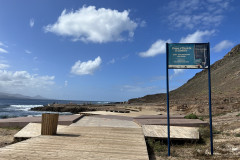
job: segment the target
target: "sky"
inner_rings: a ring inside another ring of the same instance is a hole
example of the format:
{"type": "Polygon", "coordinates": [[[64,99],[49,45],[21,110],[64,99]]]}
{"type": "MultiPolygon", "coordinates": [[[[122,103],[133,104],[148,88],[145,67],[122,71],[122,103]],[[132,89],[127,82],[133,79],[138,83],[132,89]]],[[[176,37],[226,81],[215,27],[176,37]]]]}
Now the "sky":
{"type": "MultiPolygon", "coordinates": [[[[119,0],[40,0],[0,0],[0,92],[24,94],[30,96],[40,95],[47,98],[70,100],[113,101],[125,101],[131,98],[141,97],[148,94],[166,93],[166,43],[205,43],[210,42],[210,48],[211,64],[222,58],[233,47],[239,43],[240,39],[240,0],[234,0],[119,0]]],[[[185,83],[201,69],[169,69],[170,89],[176,89],[185,83]]]]}

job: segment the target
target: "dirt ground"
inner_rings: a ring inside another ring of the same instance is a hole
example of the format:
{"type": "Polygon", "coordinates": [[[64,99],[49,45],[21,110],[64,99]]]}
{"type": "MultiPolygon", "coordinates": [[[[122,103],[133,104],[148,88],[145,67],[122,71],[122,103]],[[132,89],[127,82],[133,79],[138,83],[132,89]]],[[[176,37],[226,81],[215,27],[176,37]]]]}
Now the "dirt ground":
{"type": "MultiPolygon", "coordinates": [[[[150,160],[171,159],[175,160],[198,159],[214,159],[223,160],[227,159],[236,160],[240,160],[240,112],[231,112],[233,113],[221,114],[213,116],[213,136],[214,134],[213,140],[214,154],[212,157],[210,154],[210,140],[208,136],[209,134],[209,128],[201,129],[200,128],[200,132],[205,135],[203,142],[188,142],[182,143],[176,142],[172,142],[171,151],[171,157],[167,157],[167,146],[166,141],[162,146],[157,148],[155,152],[150,156],[150,160]]],[[[203,120],[208,121],[209,117],[205,116],[203,120]]]]}
{"type": "Polygon", "coordinates": [[[13,143],[14,137],[14,135],[21,129],[17,128],[0,128],[0,147],[3,147],[12,143],[13,143]]]}

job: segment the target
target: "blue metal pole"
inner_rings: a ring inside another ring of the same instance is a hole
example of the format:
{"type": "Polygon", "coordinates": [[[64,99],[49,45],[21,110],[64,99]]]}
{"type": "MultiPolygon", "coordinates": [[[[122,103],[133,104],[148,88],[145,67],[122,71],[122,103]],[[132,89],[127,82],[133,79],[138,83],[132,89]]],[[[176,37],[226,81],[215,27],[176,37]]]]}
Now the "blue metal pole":
{"type": "Polygon", "coordinates": [[[168,137],[168,156],[170,156],[170,128],[169,113],[169,80],[168,65],[168,43],[166,43],[166,83],[167,87],[166,85],[167,91],[167,121],[168,137]]]}
{"type": "Polygon", "coordinates": [[[209,113],[210,129],[210,135],[211,155],[213,155],[213,141],[212,126],[212,114],[211,99],[211,74],[210,69],[211,71],[210,66],[210,45],[208,42],[208,78],[209,94],[209,113]]]}

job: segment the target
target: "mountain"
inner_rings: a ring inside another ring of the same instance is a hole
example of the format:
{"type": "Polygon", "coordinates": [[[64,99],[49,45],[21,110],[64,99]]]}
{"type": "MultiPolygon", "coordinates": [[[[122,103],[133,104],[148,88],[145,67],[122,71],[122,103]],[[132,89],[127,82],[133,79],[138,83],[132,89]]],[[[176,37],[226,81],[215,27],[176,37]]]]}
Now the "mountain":
{"type": "Polygon", "coordinates": [[[33,97],[29,96],[27,96],[19,94],[12,94],[0,92],[0,99],[48,99],[38,95],[33,97]]]}
{"type": "MultiPolygon", "coordinates": [[[[211,65],[211,75],[212,103],[219,108],[225,109],[226,108],[230,109],[235,107],[235,108],[239,109],[240,97],[240,44],[238,44],[220,60],[211,65]],[[229,108],[224,106],[229,105],[229,108]]],[[[191,106],[192,105],[197,105],[198,107],[207,103],[208,103],[208,70],[203,70],[198,73],[186,83],[180,87],[170,92],[170,103],[176,106],[185,105],[191,106]]],[[[156,104],[166,103],[166,94],[155,94],[153,95],[147,95],[143,97],[139,98],[131,99],[127,102],[132,103],[158,103],[156,104]]]]}

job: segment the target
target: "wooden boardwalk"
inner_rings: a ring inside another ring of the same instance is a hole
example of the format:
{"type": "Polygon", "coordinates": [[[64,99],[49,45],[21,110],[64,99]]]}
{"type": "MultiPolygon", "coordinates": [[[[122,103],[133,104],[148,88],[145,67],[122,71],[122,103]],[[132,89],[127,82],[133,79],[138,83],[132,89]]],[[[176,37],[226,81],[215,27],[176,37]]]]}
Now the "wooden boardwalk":
{"type": "Polygon", "coordinates": [[[69,126],[61,129],[56,136],[40,136],[33,138],[11,145],[5,147],[0,149],[0,160],[6,160],[14,159],[21,160],[32,159],[36,160],[43,159],[51,160],[51,159],[74,160],[148,160],[148,155],[144,137],[143,133],[141,128],[100,127],[78,126],[69,126]]]}
{"type": "MultiPolygon", "coordinates": [[[[170,128],[170,137],[171,139],[180,140],[198,140],[199,138],[199,133],[198,128],[192,127],[173,126],[172,126],[170,128]]],[[[167,139],[168,137],[168,133],[166,124],[165,126],[161,125],[143,125],[142,127],[145,137],[152,137],[156,138],[167,139]]]]}

